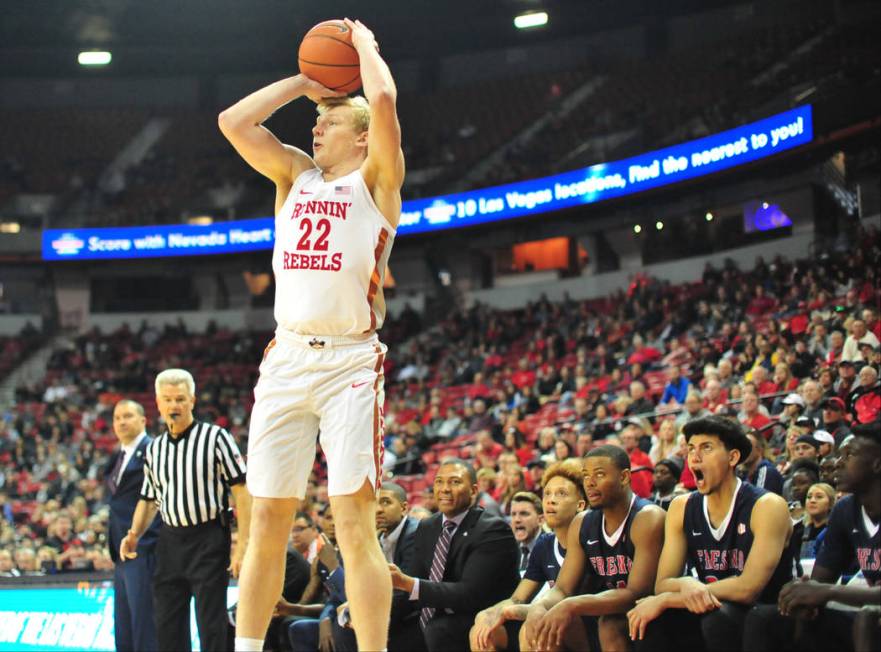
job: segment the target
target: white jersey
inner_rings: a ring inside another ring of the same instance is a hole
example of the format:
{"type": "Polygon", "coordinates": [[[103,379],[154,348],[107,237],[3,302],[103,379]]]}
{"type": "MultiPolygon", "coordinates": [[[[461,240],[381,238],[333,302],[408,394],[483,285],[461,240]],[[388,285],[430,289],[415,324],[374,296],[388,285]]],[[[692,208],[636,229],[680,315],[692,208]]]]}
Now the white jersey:
{"type": "Polygon", "coordinates": [[[276,289],[274,315],[279,328],[304,335],[351,336],[371,333],[381,327],[385,316],[383,281],[395,231],[377,207],[359,170],[329,182],[324,182],[320,169],[311,169],[297,178],[275,220],[275,240],[273,261],[276,289]]]}

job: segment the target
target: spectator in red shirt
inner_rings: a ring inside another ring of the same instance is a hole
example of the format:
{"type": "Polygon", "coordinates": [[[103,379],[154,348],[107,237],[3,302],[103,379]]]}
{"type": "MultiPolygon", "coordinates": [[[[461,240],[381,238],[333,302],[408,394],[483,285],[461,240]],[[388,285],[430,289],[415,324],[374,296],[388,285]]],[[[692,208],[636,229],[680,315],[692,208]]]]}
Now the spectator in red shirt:
{"type": "Polygon", "coordinates": [[[494,441],[489,430],[481,430],[476,433],[475,440],[476,442],[474,451],[475,457],[482,457],[495,461],[505,449],[502,445],[494,441]]]}
{"type": "Polygon", "coordinates": [[[759,395],[761,396],[765,396],[776,393],[778,390],[776,384],[772,381],[768,379],[768,373],[765,367],[758,365],[752,369],[751,381],[755,386],[759,395]]]}
{"type": "Polygon", "coordinates": [[[833,330],[829,336],[829,345],[828,352],[826,356],[826,364],[832,366],[841,360],[845,341],[844,333],[839,330],[833,330]]]}
{"type": "Polygon", "coordinates": [[[484,369],[489,370],[493,370],[501,368],[504,364],[504,358],[493,348],[484,360],[484,369]]]}
{"type": "Polygon", "coordinates": [[[868,423],[876,420],[881,412],[881,385],[878,380],[878,372],[874,367],[866,365],[861,369],[859,375],[860,385],[851,396],[853,417],[856,423],[868,423]]]}
{"type": "Polygon", "coordinates": [[[863,310],[862,313],[862,319],[865,324],[868,331],[873,333],[879,341],[881,338],[881,319],[879,319],[878,313],[875,309],[870,307],[863,310]]]}
{"type": "Polygon", "coordinates": [[[704,393],[704,407],[713,414],[719,407],[726,404],[727,400],[727,393],[723,390],[719,380],[714,378],[707,381],[706,385],[706,389],[704,393]]]}
{"type": "Polygon", "coordinates": [[[473,401],[479,398],[484,399],[491,395],[491,390],[485,383],[483,374],[479,372],[474,375],[473,380],[467,391],[467,396],[473,401]]]}
{"type": "Polygon", "coordinates": [[[763,285],[756,285],[754,291],[754,297],[749,304],[746,310],[747,315],[759,317],[766,315],[773,309],[776,304],[776,300],[766,295],[763,285]]]}
{"type": "Polygon", "coordinates": [[[758,398],[753,392],[744,392],[742,400],[742,409],[738,417],[739,421],[748,428],[759,431],[771,421],[768,417],[762,414],[759,410],[759,403],[758,398]]]}
{"type": "Polygon", "coordinates": [[[511,381],[519,390],[526,386],[530,386],[534,385],[536,379],[536,375],[534,371],[529,369],[528,365],[528,361],[525,357],[520,359],[518,366],[518,370],[511,375],[511,381]]]}
{"type": "Polygon", "coordinates": [[[640,427],[629,423],[621,432],[620,441],[631,460],[631,485],[634,492],[641,497],[646,498],[651,497],[653,481],[653,465],[649,456],[638,447],[639,438],[641,431],[640,427]]]}
{"type": "MultiPolygon", "coordinates": [[[[794,391],[798,385],[798,379],[792,375],[789,365],[784,362],[778,362],[775,367],[771,382],[774,388],[767,393],[778,393],[794,391]]],[[[760,390],[761,395],[766,392],[760,390]]]]}
{"type": "Polygon", "coordinates": [[[644,341],[640,335],[634,335],[632,342],[633,344],[633,351],[629,356],[627,361],[630,366],[637,363],[644,366],[660,359],[662,355],[660,351],[652,347],[644,345],[644,341]]]}
{"type": "Polygon", "coordinates": [[[504,448],[506,451],[513,452],[517,455],[519,464],[524,467],[533,459],[534,455],[533,449],[527,445],[523,433],[514,427],[508,427],[505,432],[504,437],[504,448]]]}

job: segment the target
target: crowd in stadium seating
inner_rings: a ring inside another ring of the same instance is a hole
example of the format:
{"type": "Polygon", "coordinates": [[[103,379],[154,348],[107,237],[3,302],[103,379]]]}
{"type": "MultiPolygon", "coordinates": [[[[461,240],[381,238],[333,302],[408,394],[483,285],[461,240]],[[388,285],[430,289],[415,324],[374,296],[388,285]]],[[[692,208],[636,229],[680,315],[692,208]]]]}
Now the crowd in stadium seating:
{"type": "Polygon", "coordinates": [[[713,43],[696,52],[691,49],[649,61],[622,62],[603,72],[607,80],[575,111],[565,116],[554,110],[554,118],[524,146],[515,148],[479,182],[480,186],[499,184],[573,168],[584,164],[602,162],[718,132],[760,117],[751,112],[789,90],[815,85],[814,102],[827,86],[837,90],[836,80],[877,81],[878,72],[868,63],[877,59],[877,45],[871,43],[872,25],[829,25],[827,21],[804,16],[783,28],[779,26],[732,36],[729,41],[713,43]],[[804,52],[795,52],[800,46],[816,38],[820,44],[804,52]]]}
{"type": "MultiPolygon", "coordinates": [[[[422,93],[404,93],[398,100],[409,172],[405,193],[409,198],[445,193],[473,166],[547,114],[551,120],[525,147],[513,149],[476,184],[482,186],[528,178],[698,137],[757,117],[749,113],[786,90],[816,85],[815,101],[829,83],[878,81],[878,70],[869,63],[877,59],[871,24],[831,23],[808,12],[787,22],[744,34],[732,32],[730,40],[637,61],[593,61],[549,74],[518,75],[517,84],[502,78],[422,93]],[[586,82],[606,79],[575,112],[561,114],[561,101],[586,82]],[[801,52],[798,47],[819,38],[819,45],[801,52]]],[[[105,174],[114,157],[151,117],[145,109],[107,110],[96,121],[94,113],[48,109],[37,112],[7,112],[0,124],[17,125],[0,133],[8,149],[0,165],[0,199],[22,192],[49,192],[61,197],[54,210],[76,216],[79,226],[180,222],[193,215],[208,214],[217,219],[252,216],[271,212],[272,194],[257,175],[249,174],[219,133],[212,110],[164,110],[156,116],[168,120],[168,128],[144,160],[116,175],[105,174]],[[20,135],[40,133],[38,142],[20,135]],[[63,143],[63,156],[56,150],[63,143]]],[[[284,141],[300,144],[315,117],[308,103],[295,103],[273,118],[269,125],[284,141]]]]}
{"type": "MultiPolygon", "coordinates": [[[[734,415],[761,436],[763,455],[785,480],[779,491],[796,503],[805,499],[795,479],[803,457],[822,459],[825,440],[838,446],[852,424],[873,421],[881,409],[878,296],[879,234],[863,232],[852,249],[817,260],[757,262],[752,270],[706,268],[701,282],[676,286],[638,275],[626,291],[594,301],[539,301],[513,312],[479,306],[456,312],[433,329],[422,330],[412,311],[389,323],[391,354],[387,362],[386,456],[383,469],[409,492],[410,503],[436,509],[430,489],[431,475],[441,457],[452,454],[474,461],[480,473],[481,503],[507,515],[516,491],[537,489],[543,467],[557,460],[581,455],[601,441],[619,443],[632,458],[634,491],[652,496],[653,474],[662,460],[677,478],[678,491],[693,488],[679,431],[686,422],[709,412],[734,415]]],[[[114,402],[123,395],[142,401],[153,424],[152,379],[160,368],[185,365],[196,375],[199,414],[227,427],[244,448],[257,360],[269,333],[235,333],[212,327],[205,333],[190,333],[182,323],[163,332],[144,326],[104,335],[94,330],[77,338],[70,347],[55,351],[40,386],[19,388],[17,406],[0,421],[0,545],[12,556],[0,572],[29,573],[107,567],[102,547],[106,524],[102,478],[108,452],[116,445],[108,421],[114,402]]],[[[319,508],[326,500],[322,467],[317,463],[308,498],[319,508]]],[[[755,474],[760,460],[753,459],[748,470],[755,474]]]]}

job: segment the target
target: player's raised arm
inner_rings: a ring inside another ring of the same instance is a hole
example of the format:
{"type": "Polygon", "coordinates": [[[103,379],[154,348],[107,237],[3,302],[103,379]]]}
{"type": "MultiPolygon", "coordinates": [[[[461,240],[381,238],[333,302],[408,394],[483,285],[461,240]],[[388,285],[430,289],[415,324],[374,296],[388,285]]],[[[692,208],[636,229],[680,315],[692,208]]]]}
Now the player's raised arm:
{"type": "Polygon", "coordinates": [[[360,57],[360,71],[364,94],[370,106],[370,128],[368,134],[368,153],[365,168],[365,177],[369,186],[379,185],[382,190],[397,192],[403,183],[404,173],[404,159],[401,147],[401,130],[396,110],[397,90],[389,68],[380,55],[373,33],[359,21],[346,20],[346,24],[352,31],[352,42],[360,57]]]}
{"type": "Polygon", "coordinates": [[[309,155],[295,147],[283,144],[262,124],[277,110],[293,100],[305,96],[316,102],[325,97],[337,97],[343,94],[328,89],[316,82],[300,74],[273,83],[247,96],[219,114],[218,121],[220,130],[246,162],[258,172],[280,186],[291,185],[301,172],[314,167],[314,163],[309,155]]]}

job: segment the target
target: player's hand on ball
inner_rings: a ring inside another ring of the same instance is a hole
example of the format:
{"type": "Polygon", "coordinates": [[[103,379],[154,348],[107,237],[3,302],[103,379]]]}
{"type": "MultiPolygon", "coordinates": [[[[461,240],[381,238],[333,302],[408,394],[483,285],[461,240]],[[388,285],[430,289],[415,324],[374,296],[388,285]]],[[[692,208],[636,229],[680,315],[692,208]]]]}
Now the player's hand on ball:
{"type": "Polygon", "coordinates": [[[372,31],[368,28],[359,20],[353,21],[345,17],[344,22],[352,32],[352,45],[360,52],[362,48],[367,48],[372,47],[379,52],[379,46],[372,31]]]}
{"type": "Polygon", "coordinates": [[[337,97],[345,97],[346,93],[329,89],[320,83],[308,77],[301,73],[299,76],[304,84],[303,95],[317,104],[326,98],[337,97]]]}

